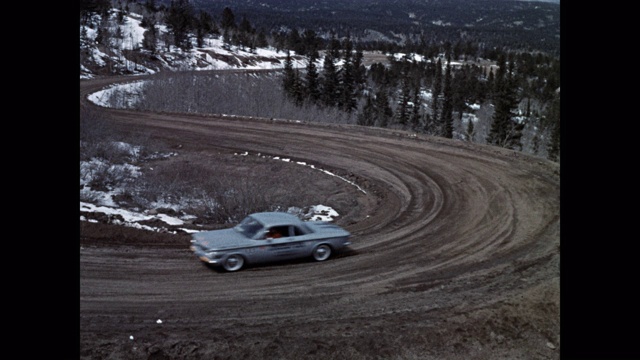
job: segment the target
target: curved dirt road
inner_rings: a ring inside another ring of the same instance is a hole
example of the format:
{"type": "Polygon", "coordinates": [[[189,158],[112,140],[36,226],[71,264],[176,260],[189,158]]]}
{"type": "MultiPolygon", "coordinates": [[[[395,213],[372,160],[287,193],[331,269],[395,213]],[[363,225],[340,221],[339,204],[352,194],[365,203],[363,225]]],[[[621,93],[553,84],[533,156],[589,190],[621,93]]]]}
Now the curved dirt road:
{"type": "MultiPolygon", "coordinates": [[[[102,109],[110,113],[113,125],[131,132],[146,133],[169,143],[181,144],[181,151],[215,156],[236,151],[277,155],[316,164],[346,174],[366,191],[346,190],[352,202],[339,223],[354,234],[352,252],[323,263],[304,262],[249,268],[236,273],[219,273],[201,264],[188,249],[188,242],[182,238],[172,246],[149,244],[84,244],[81,233],[80,266],[80,358],[85,359],[378,359],[558,359],[560,346],[559,282],[560,234],[559,165],[503,149],[393,131],[342,125],[318,125],[213,116],[148,113],[102,109]]],[[[81,81],[81,103],[85,96],[115,79],[81,81]]]]}

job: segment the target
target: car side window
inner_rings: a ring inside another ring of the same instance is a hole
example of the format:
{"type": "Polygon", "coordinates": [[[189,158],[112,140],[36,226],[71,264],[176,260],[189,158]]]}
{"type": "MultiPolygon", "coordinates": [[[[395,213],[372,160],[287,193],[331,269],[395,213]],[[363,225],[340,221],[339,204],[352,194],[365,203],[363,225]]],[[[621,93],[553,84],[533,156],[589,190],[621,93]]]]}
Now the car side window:
{"type": "Polygon", "coordinates": [[[293,226],[293,236],[298,236],[305,235],[305,232],[300,228],[296,226],[293,226]]]}
{"type": "Polygon", "coordinates": [[[269,229],[265,237],[268,239],[271,238],[275,239],[276,238],[288,237],[289,235],[289,227],[287,226],[281,226],[277,227],[273,227],[269,229]]]}

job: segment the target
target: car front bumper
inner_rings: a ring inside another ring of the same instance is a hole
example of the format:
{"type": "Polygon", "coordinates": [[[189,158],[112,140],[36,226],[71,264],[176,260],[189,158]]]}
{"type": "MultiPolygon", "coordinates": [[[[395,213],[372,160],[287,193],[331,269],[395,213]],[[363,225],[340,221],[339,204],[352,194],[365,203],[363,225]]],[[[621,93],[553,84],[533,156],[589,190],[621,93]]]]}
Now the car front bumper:
{"type": "Polygon", "coordinates": [[[213,258],[209,256],[204,252],[196,246],[192,245],[191,247],[190,245],[190,250],[193,251],[196,256],[203,262],[210,264],[220,264],[221,262],[221,258],[213,258]]]}

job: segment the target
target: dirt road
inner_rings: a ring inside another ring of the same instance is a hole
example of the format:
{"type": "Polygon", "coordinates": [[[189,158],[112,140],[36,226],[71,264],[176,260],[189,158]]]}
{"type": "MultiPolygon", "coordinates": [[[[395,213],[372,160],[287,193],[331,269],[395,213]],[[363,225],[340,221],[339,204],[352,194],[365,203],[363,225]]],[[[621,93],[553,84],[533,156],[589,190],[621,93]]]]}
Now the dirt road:
{"type": "MultiPolygon", "coordinates": [[[[248,268],[236,273],[219,273],[203,265],[188,251],[188,237],[158,233],[156,242],[136,242],[135,232],[127,243],[117,240],[123,234],[113,226],[104,226],[106,239],[112,230],[112,241],[93,242],[81,232],[80,267],[80,359],[559,359],[560,344],[560,176],[557,164],[508,150],[388,130],[339,125],[323,125],[199,115],[144,113],[103,109],[110,112],[113,126],[180,146],[182,155],[210,156],[213,163],[220,154],[243,152],[267,154],[313,163],[341,174],[360,185],[365,192],[347,184],[327,190],[327,199],[335,199],[342,215],[338,223],[353,233],[352,252],[324,263],[302,262],[248,268]]],[[[81,97],[114,80],[81,81],[81,97]]],[[[286,176],[297,176],[294,168],[286,176]]]]}

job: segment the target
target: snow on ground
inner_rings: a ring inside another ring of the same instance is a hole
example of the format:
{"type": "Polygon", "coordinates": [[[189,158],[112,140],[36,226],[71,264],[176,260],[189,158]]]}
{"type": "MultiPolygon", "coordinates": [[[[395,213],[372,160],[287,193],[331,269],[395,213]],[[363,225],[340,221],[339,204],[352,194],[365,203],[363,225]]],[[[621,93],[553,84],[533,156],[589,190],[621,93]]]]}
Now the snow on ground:
{"type": "MultiPolygon", "coordinates": [[[[181,69],[204,70],[243,69],[251,70],[270,69],[282,69],[287,55],[286,51],[276,49],[272,47],[255,49],[254,51],[236,46],[225,45],[221,35],[206,38],[202,47],[195,47],[188,52],[174,46],[169,45],[169,51],[155,59],[164,63],[165,68],[177,70],[181,69]],[[217,55],[227,60],[225,61],[212,57],[211,54],[217,55]]],[[[111,49],[116,55],[110,55],[101,51],[94,45],[97,31],[89,26],[83,26],[85,42],[93,62],[101,66],[106,66],[108,58],[119,63],[124,57],[124,51],[143,48],[143,34],[147,30],[140,25],[142,16],[134,13],[127,13],[122,24],[118,25],[121,36],[112,40],[111,49]]],[[[124,65],[126,69],[139,75],[157,73],[153,70],[128,58],[124,65]]],[[[292,58],[294,68],[306,68],[306,60],[292,58]]],[[[80,78],[85,79],[92,78],[93,74],[81,65],[80,78]]],[[[160,34],[168,33],[167,27],[159,24],[158,29],[160,34]]],[[[295,52],[291,51],[291,56],[296,56],[295,52]]],[[[317,65],[321,65],[320,59],[317,65]]]]}
{"type": "MultiPolygon", "coordinates": [[[[95,190],[89,186],[95,176],[104,176],[108,173],[111,178],[116,179],[122,184],[135,180],[141,173],[139,167],[129,164],[112,164],[95,158],[89,161],[80,161],[80,198],[87,201],[80,201],[80,212],[85,213],[100,213],[108,216],[111,223],[131,227],[153,231],[167,231],[161,227],[153,227],[139,223],[143,221],[159,220],[171,226],[179,226],[196,217],[189,215],[178,217],[169,216],[152,210],[138,211],[121,209],[112,198],[124,192],[118,185],[106,190],[95,190]]],[[[288,212],[299,214],[310,221],[332,221],[340,215],[331,207],[319,204],[310,206],[307,214],[301,214],[301,210],[296,208],[289,208],[288,212]]],[[[131,159],[136,159],[139,154],[140,148],[119,142],[116,146],[130,155],[131,159]]],[[[351,184],[364,193],[367,193],[356,184],[348,180],[323,169],[317,168],[313,165],[309,165],[304,162],[294,162],[301,166],[308,166],[330,176],[335,176],[351,184]]],[[[180,204],[163,203],[153,203],[152,208],[168,208],[178,211],[182,208],[180,204]]],[[[291,162],[289,158],[271,157],[275,161],[291,162]]],[[[185,228],[177,228],[188,233],[199,231],[185,228]]],[[[96,221],[81,215],[80,221],[96,221]]],[[[156,156],[175,156],[175,153],[153,155],[156,156]]],[[[248,156],[247,152],[234,154],[240,156],[248,156]]],[[[101,102],[102,106],[107,105],[101,102]]]]}
{"type": "MultiPolygon", "coordinates": [[[[202,70],[233,69],[283,69],[286,52],[268,48],[259,48],[252,52],[233,46],[225,46],[222,38],[207,38],[203,47],[194,49],[187,53],[177,48],[171,49],[174,53],[165,54],[165,61],[170,61],[172,67],[183,68],[187,67],[202,70]],[[215,53],[223,58],[232,58],[238,61],[234,64],[216,59],[210,55],[215,53]],[[199,65],[195,68],[196,59],[199,65]],[[235,64],[243,64],[241,68],[235,64]]],[[[98,212],[110,215],[118,215],[123,218],[122,225],[157,231],[161,230],[138,224],[139,221],[152,220],[160,220],[170,225],[182,225],[189,217],[180,219],[161,214],[138,213],[117,208],[112,196],[119,193],[118,189],[107,192],[95,191],[86,186],[89,182],[92,170],[107,167],[110,172],[127,172],[129,177],[134,178],[139,170],[132,166],[117,166],[102,164],[95,160],[90,162],[81,162],[81,185],[85,185],[81,190],[82,197],[92,199],[99,204],[80,202],[80,210],[84,212],[98,212]]],[[[101,107],[130,107],[140,100],[138,94],[143,81],[124,84],[119,84],[89,95],[88,99],[101,107]],[[112,91],[128,95],[117,98],[125,99],[123,104],[109,104],[112,91]]],[[[145,29],[140,26],[141,16],[136,14],[128,14],[120,28],[122,37],[116,45],[119,51],[141,48],[145,29]]],[[[312,220],[331,221],[339,215],[333,208],[322,205],[314,205],[306,216],[312,220]]],[[[364,190],[355,183],[328,171],[303,162],[295,162],[301,166],[308,166],[330,176],[334,176],[354,186],[360,191],[366,194],[364,190]]],[[[92,47],[91,57],[100,65],[110,56],[92,47]]],[[[140,73],[155,73],[150,69],[143,69],[142,65],[128,61],[127,67],[135,68],[140,73]]],[[[293,68],[306,68],[306,61],[293,59],[293,68]]],[[[96,31],[86,26],[86,39],[95,39],[96,31]]],[[[93,77],[87,70],[81,67],[81,79],[93,77]]],[[[413,54],[406,59],[420,61],[425,60],[419,55],[413,54]]],[[[421,95],[426,100],[430,99],[431,93],[425,90],[421,95]]],[[[162,207],[175,208],[176,204],[162,204],[162,207]]],[[[272,160],[292,161],[286,158],[273,157],[272,160]]],[[[406,54],[395,54],[396,59],[403,59],[406,54]]],[[[472,115],[464,120],[477,121],[472,115]]],[[[85,217],[81,216],[81,221],[88,221],[85,217]]],[[[167,31],[162,26],[160,32],[167,31]]],[[[322,66],[320,59],[317,66],[322,66]]],[[[244,153],[239,155],[249,155],[244,153]]]]}
{"type": "MultiPolygon", "coordinates": [[[[141,221],[158,220],[172,226],[179,226],[196,217],[189,215],[178,217],[169,216],[152,210],[138,211],[121,209],[113,199],[113,197],[122,193],[122,189],[116,186],[108,190],[100,191],[92,189],[89,185],[95,175],[102,176],[106,173],[112,174],[113,178],[119,178],[122,184],[136,179],[140,174],[140,168],[131,164],[117,165],[112,164],[96,159],[89,161],[80,161],[80,183],[81,187],[80,194],[81,199],[92,199],[85,201],[80,201],[80,211],[87,213],[101,213],[110,217],[111,223],[153,231],[164,231],[164,228],[156,228],[140,224],[141,221]]],[[[312,205],[303,217],[312,221],[332,221],[339,215],[333,208],[323,205],[312,205]]],[[[152,204],[154,208],[168,208],[178,211],[182,208],[180,204],[170,204],[162,202],[152,204]]],[[[118,145],[131,153],[134,158],[139,149],[120,142],[118,145]]],[[[287,212],[300,213],[300,209],[290,208],[287,212]]],[[[323,169],[317,169],[330,176],[337,176],[323,169]]],[[[191,230],[184,228],[179,229],[185,232],[197,232],[197,230],[191,230]]],[[[81,215],[80,221],[97,221],[88,219],[81,215]]],[[[274,160],[290,161],[288,159],[281,159],[275,156],[274,160]]],[[[175,156],[174,152],[165,156],[175,156]]],[[[297,162],[301,165],[306,165],[305,163],[297,162]]],[[[249,155],[244,153],[239,155],[249,155]]],[[[344,181],[349,181],[343,178],[344,181]]]]}
{"type": "MultiPolygon", "coordinates": [[[[296,161],[295,164],[303,166],[307,166],[311,168],[319,171],[325,174],[336,177],[356,187],[362,193],[366,194],[366,191],[354,182],[323,169],[317,168],[313,165],[310,165],[305,162],[296,161]]],[[[258,153],[257,156],[264,158],[269,158],[275,160],[279,160],[285,162],[291,162],[291,158],[282,158],[277,156],[273,157],[265,155],[258,153]]],[[[248,156],[249,154],[247,151],[242,153],[236,153],[233,155],[240,156],[248,156]]]]}
{"type": "MultiPolygon", "coordinates": [[[[109,206],[102,206],[80,201],[80,211],[85,212],[91,212],[102,213],[109,216],[119,216],[124,220],[114,219],[110,223],[152,231],[161,231],[165,229],[139,224],[140,221],[155,220],[159,220],[169,225],[177,226],[185,224],[187,220],[192,219],[192,216],[185,216],[181,218],[169,216],[165,214],[150,212],[143,213],[131,211],[109,206]]],[[[310,221],[331,221],[340,214],[330,207],[322,205],[315,205],[310,207],[309,211],[306,215],[310,221]]],[[[187,233],[194,233],[200,231],[186,228],[178,228],[187,233]]],[[[98,222],[96,220],[88,219],[81,215],[80,221],[98,222]]]]}
{"type": "MultiPolygon", "coordinates": [[[[123,190],[117,186],[105,191],[93,190],[89,185],[97,173],[101,176],[106,173],[112,174],[113,178],[119,178],[122,184],[136,179],[140,174],[140,168],[131,164],[117,165],[112,164],[96,159],[89,161],[80,161],[80,183],[82,187],[80,191],[81,199],[91,199],[92,203],[85,201],[80,201],[80,212],[94,212],[117,217],[112,218],[111,222],[116,224],[154,231],[163,231],[163,228],[155,228],[138,223],[142,221],[153,220],[159,220],[169,225],[179,226],[196,217],[189,215],[185,215],[178,218],[152,211],[137,211],[120,209],[113,199],[114,196],[121,194],[123,190]]],[[[321,204],[310,206],[308,211],[303,217],[312,221],[332,221],[340,215],[330,207],[321,204]]],[[[366,194],[364,190],[354,183],[330,172],[302,162],[295,163],[302,166],[308,166],[330,176],[335,176],[351,184],[366,194]]],[[[130,153],[134,159],[140,149],[123,143],[116,144],[130,153]]],[[[180,204],[154,203],[153,208],[170,208],[177,211],[181,208],[180,204]]],[[[290,158],[270,157],[274,160],[291,162],[290,158]]],[[[291,208],[287,211],[294,213],[300,213],[300,209],[291,208]]],[[[95,221],[80,215],[80,221],[95,221]]],[[[248,152],[234,154],[240,156],[249,156],[248,152]]],[[[195,232],[198,230],[189,230],[183,227],[182,231],[189,232],[195,232]]],[[[175,156],[174,152],[165,156],[175,156]]]]}

